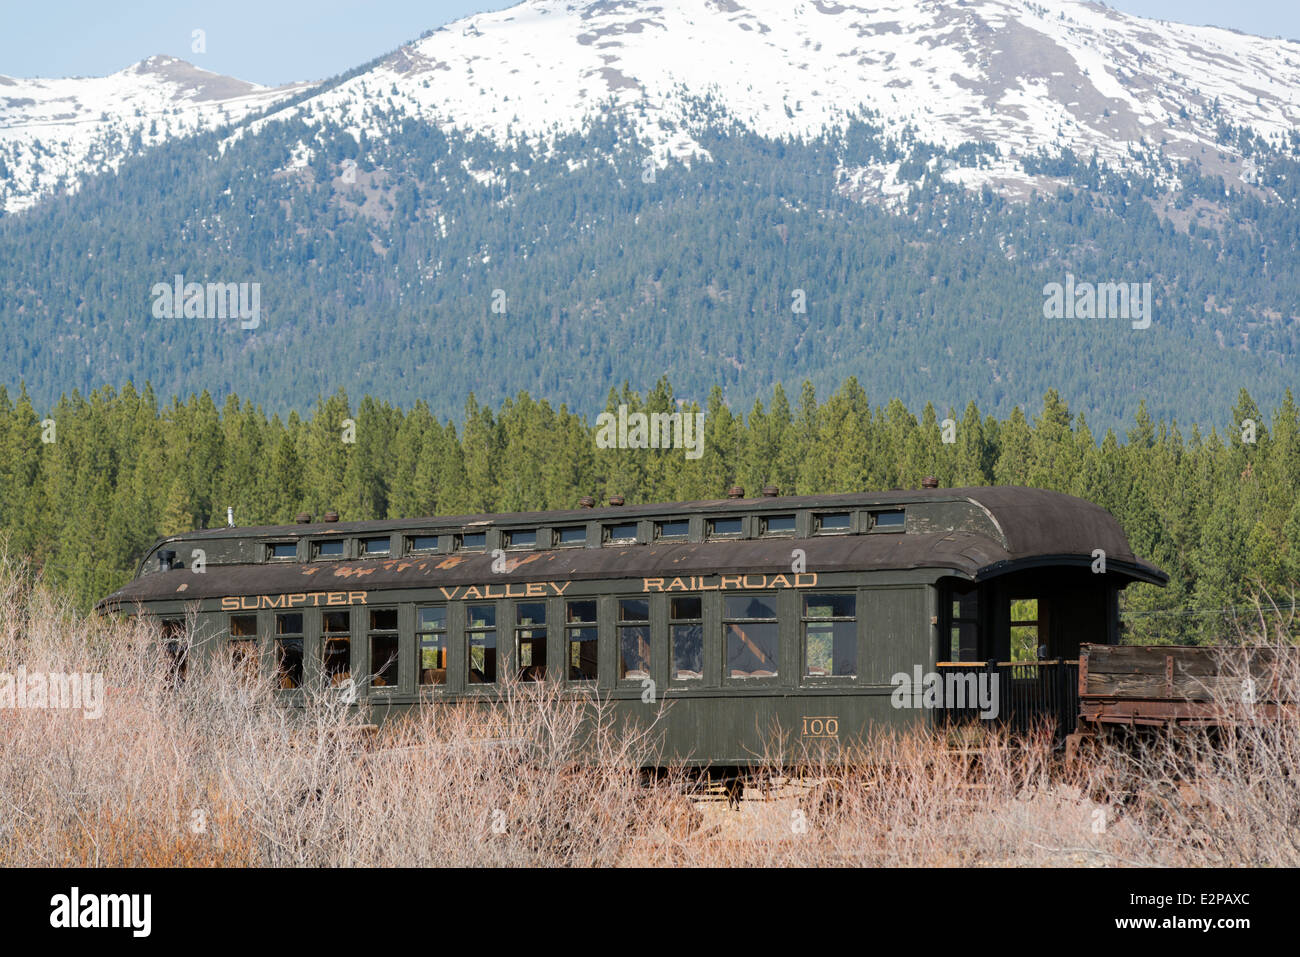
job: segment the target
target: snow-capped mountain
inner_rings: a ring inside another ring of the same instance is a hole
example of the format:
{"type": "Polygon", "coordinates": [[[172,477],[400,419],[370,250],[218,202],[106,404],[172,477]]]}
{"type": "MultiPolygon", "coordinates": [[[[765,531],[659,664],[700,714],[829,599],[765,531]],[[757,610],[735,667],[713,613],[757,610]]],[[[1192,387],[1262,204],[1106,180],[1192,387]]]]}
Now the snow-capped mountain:
{"type": "Polygon", "coordinates": [[[63,184],[72,189],[80,173],[113,170],[130,151],[136,135],[141,149],[196,131],[236,122],[301,90],[306,84],[269,88],[207,71],[174,57],[153,56],[108,77],[57,79],[17,79],[0,75],[0,207],[11,213],[28,207],[63,184]]]}
{"type": "Polygon", "coordinates": [[[1121,166],[1157,156],[1201,161],[1204,173],[1249,180],[1250,168],[1219,143],[1219,123],[1248,127],[1271,141],[1295,131],[1300,117],[1300,43],[1140,18],[1078,0],[857,0],[529,0],[509,9],[460,20],[398,50],[373,68],[290,109],[303,117],[376,132],[378,113],[389,109],[488,135],[543,138],[552,130],[573,130],[612,101],[664,152],[681,155],[695,151],[688,118],[691,101],[706,97],[756,132],[773,137],[808,135],[866,109],[893,131],[912,130],[921,139],[950,148],[972,140],[995,144],[999,155],[986,165],[948,169],[945,177],[1015,190],[1033,181],[1020,167],[1019,157],[1066,148],[1121,166]]]}
{"type": "Polygon", "coordinates": [[[720,386],[748,403],[778,382],[832,388],[849,375],[869,376],[876,393],[960,410],[972,398],[1001,415],[1036,404],[1047,384],[1072,390],[1095,425],[1130,419],[1143,395],[1152,413],[1205,422],[1207,408],[1229,409],[1242,383],[1278,398],[1294,381],[1300,341],[1300,147],[1295,43],[1136,19],[1079,2],[828,0],[530,0],[510,10],[467,18],[313,87],[266,91],[160,60],[100,81],[1,84],[0,178],[8,176],[11,209],[51,190],[58,175],[118,166],[118,173],[84,178],[78,194],[0,219],[0,350],[41,402],[129,377],[164,394],[198,392],[218,382],[280,410],[340,387],[456,413],[469,393],[499,401],[523,385],[554,401],[600,407],[617,382],[649,383],[665,374],[694,396],[720,386]],[[1150,287],[1151,326],[1138,333],[1125,315],[1082,322],[1046,321],[1043,290],[1073,279],[1092,292],[1150,287]],[[201,314],[160,320],[148,300],[178,276],[208,286],[201,314]],[[225,321],[212,296],[233,283],[260,289],[256,331],[225,321]],[[1015,194],[1038,188],[1042,203],[1002,202],[983,186],[1015,194]],[[232,118],[202,138],[179,133],[232,118]],[[649,158],[668,168],[647,178],[649,158]],[[1090,167],[1095,150],[1111,171],[1090,167]]]}
{"type": "MultiPolygon", "coordinates": [[[[663,159],[700,152],[690,124],[702,99],[764,136],[804,136],[867,111],[889,131],[950,148],[974,141],[997,147],[977,164],[939,165],[942,177],[974,187],[987,183],[1012,195],[1048,183],[1021,168],[1024,156],[1072,151],[1123,167],[1164,158],[1197,160],[1206,174],[1249,183],[1253,170],[1220,135],[1224,123],[1248,128],[1271,142],[1294,133],[1300,120],[1300,43],[1123,15],[1098,3],[1060,0],[529,0],[507,10],[472,16],[431,32],[342,82],[320,84],[319,92],[254,122],[258,125],[291,115],[327,127],[381,135],[392,112],[495,138],[522,137],[544,144],[549,133],[574,130],[611,105],[627,114],[663,159]]],[[[83,172],[114,169],[137,133],[145,147],[198,129],[242,119],[306,88],[306,84],[271,89],[216,75],[174,58],[153,57],[112,76],[97,79],[17,80],[0,76],[0,206],[20,210],[83,172]]],[[[901,189],[891,168],[867,166],[842,170],[849,183],[873,183],[885,192],[901,189]]]]}

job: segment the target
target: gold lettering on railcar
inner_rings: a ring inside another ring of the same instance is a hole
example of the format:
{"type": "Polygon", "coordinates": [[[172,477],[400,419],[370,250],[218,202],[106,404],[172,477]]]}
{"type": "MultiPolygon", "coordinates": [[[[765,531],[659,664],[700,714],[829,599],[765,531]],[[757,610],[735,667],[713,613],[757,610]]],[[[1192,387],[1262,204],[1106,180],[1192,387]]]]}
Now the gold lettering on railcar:
{"type": "Polygon", "coordinates": [[[802,721],[802,736],[816,738],[830,738],[838,736],[838,718],[834,716],[803,716],[802,721]]]}
{"type": "Polygon", "coordinates": [[[704,591],[753,590],[817,587],[818,573],[799,573],[770,575],[762,574],[661,578],[643,578],[643,592],[704,591]]]}
{"type": "Polygon", "coordinates": [[[250,611],[268,608],[273,609],[367,604],[367,591],[339,591],[333,592],[292,593],[276,595],[254,595],[228,596],[221,598],[221,610],[226,611],[250,611]]]}
{"type": "Polygon", "coordinates": [[[482,600],[512,598],[544,598],[552,595],[563,596],[572,583],[568,581],[560,582],[548,581],[546,582],[512,583],[445,587],[439,585],[438,590],[444,598],[449,601],[460,599],[467,600],[482,600]]]}
{"type": "MultiPolygon", "coordinates": [[[[792,574],[749,574],[714,576],[694,576],[667,578],[643,578],[643,592],[755,590],[816,587],[818,580],[817,573],[792,574]]],[[[243,611],[366,604],[368,591],[334,592],[317,592],[229,596],[221,598],[221,610],[226,611],[243,611]]],[[[571,585],[572,581],[546,581],[542,582],[510,583],[437,587],[444,600],[483,600],[564,596],[571,585]]]]}

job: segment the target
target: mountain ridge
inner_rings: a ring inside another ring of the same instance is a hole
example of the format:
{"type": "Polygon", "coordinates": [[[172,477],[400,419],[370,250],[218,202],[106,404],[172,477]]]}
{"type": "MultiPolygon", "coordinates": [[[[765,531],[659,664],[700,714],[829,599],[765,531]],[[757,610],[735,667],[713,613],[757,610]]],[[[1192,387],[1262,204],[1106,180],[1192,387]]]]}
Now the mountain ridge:
{"type": "MultiPolygon", "coordinates": [[[[183,75],[169,98],[196,107],[191,122],[170,124],[154,142],[224,122],[261,124],[295,118],[378,132],[373,116],[378,104],[407,116],[493,137],[527,137],[540,145],[557,130],[578,130],[611,105],[627,114],[661,161],[700,154],[699,142],[688,130],[693,99],[710,98],[748,128],[766,137],[807,137],[863,114],[875,117],[889,135],[916,137],[946,148],[979,142],[993,147],[976,166],[940,169],[938,175],[974,190],[985,185],[1013,197],[1060,186],[1053,178],[1024,170],[1025,158],[1071,151],[1121,168],[1191,160],[1232,181],[1251,185],[1255,171],[1218,135],[1224,119],[1273,143],[1300,127],[1300,42],[1134,17],[1082,0],[968,0],[959,4],[892,0],[853,4],[827,0],[716,0],[686,5],[643,0],[528,0],[505,10],[473,15],[436,29],[380,58],[351,78],[267,88],[204,72],[175,58],[155,57],[104,79],[171,68],[183,75]],[[232,92],[206,111],[180,94],[197,75],[232,92]]],[[[11,107],[0,109],[0,159],[13,150],[18,131],[39,121],[11,107]]],[[[25,165],[10,155],[16,184],[1,201],[11,211],[29,207],[42,185],[22,186],[25,165]]],[[[901,185],[895,169],[850,166],[845,178],[901,185]]],[[[70,176],[96,165],[90,155],[80,166],[68,160],[55,173],[70,176]]],[[[83,136],[68,148],[91,152],[83,136]]]]}
{"type": "MultiPolygon", "coordinates": [[[[1052,386],[1099,426],[1129,419],[1144,398],[1152,415],[1217,422],[1243,384],[1268,403],[1293,382],[1300,332],[1300,137],[1251,128],[1223,102],[1186,110],[1194,156],[1120,151],[1112,161],[1061,142],[1014,155],[995,142],[967,140],[944,146],[860,103],[846,104],[844,123],[794,137],[779,126],[807,121],[778,95],[759,104],[777,126],[765,133],[718,92],[669,85],[661,109],[631,86],[622,107],[604,67],[655,88],[626,51],[665,30],[637,19],[665,4],[531,4],[515,7],[597,58],[572,67],[564,125],[533,115],[538,134],[512,133],[512,115],[497,113],[503,135],[456,123],[454,76],[481,76],[484,103],[509,104],[505,84],[538,86],[508,45],[530,35],[513,21],[470,18],[320,84],[300,87],[236,124],[213,124],[155,149],[128,151],[114,175],[87,177],[75,195],[56,195],[0,222],[0,351],[10,357],[9,383],[25,378],[38,401],[131,378],[171,392],[239,393],[280,412],[339,387],[455,415],[469,394],[496,402],[520,390],[592,411],[624,379],[643,389],[663,374],[696,398],[716,384],[736,403],[806,380],[823,389],[857,373],[875,396],[960,410],[971,398],[996,415],[1033,405],[1052,386]],[[1044,311],[1044,290],[1075,276],[1080,284],[1150,283],[1155,322],[1142,332],[1117,319],[1051,320],[1044,311]],[[180,277],[198,284],[257,284],[261,314],[245,327],[196,310],[164,318],[151,309],[151,291],[180,277]],[[432,54],[483,42],[484,56],[458,66],[432,54]]],[[[762,0],[699,13],[763,43],[762,0]]],[[[965,36],[997,11],[1030,9],[1007,0],[983,0],[951,10],[982,15],[945,30],[965,36]]],[[[801,3],[791,8],[823,29],[851,7],[801,3]]],[[[533,55],[564,68],[570,48],[532,33],[533,55]]],[[[1105,8],[1060,4],[1106,22],[1105,8]]],[[[871,36],[894,44],[899,34],[872,27],[871,36]]]]}
{"type": "Polygon", "coordinates": [[[43,78],[23,79],[0,76],[0,208],[11,213],[28,209],[60,189],[74,189],[81,175],[116,171],[125,157],[136,150],[166,144],[193,133],[236,122],[314,84],[301,83],[271,88],[208,71],[180,58],[159,54],[146,58],[106,77],[43,78]]]}

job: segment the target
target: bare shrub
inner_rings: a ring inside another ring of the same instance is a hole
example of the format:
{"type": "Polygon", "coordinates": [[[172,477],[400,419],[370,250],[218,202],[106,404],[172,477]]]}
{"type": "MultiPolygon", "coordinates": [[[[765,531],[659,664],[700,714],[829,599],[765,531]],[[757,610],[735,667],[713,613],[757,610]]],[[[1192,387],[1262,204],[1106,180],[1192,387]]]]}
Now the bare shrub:
{"type": "Polygon", "coordinates": [[[654,708],[637,727],[619,724],[607,704],[545,684],[504,682],[499,703],[436,704],[374,726],[378,712],[350,707],[337,687],[304,688],[300,707],[286,707],[281,694],[217,654],[208,668],[195,656],[177,688],[156,628],[142,621],[78,615],[22,566],[0,556],[0,673],[101,673],[108,688],[102,716],[94,720],[71,708],[0,708],[0,865],[360,866],[415,865],[971,866],[976,865],[1295,865],[1300,862],[1300,724],[1294,706],[1300,666],[1285,640],[1273,640],[1275,667],[1252,701],[1239,690],[1260,663],[1226,656],[1212,690],[1227,723],[1219,732],[1163,734],[1091,747],[1076,767],[1065,768],[1047,732],[1020,739],[999,731],[883,731],[858,747],[807,749],[799,761],[777,761],[779,737],[746,785],[747,801],[715,800],[680,767],[651,777],[638,769],[656,764],[654,708]]]}
{"type": "Polygon", "coordinates": [[[1292,640],[1295,625],[1289,614],[1266,616],[1259,629],[1242,644],[1216,649],[1214,674],[1197,681],[1198,704],[1215,722],[1210,726],[1115,740],[1107,758],[1107,775],[1115,791],[1125,794],[1129,813],[1140,821],[1139,832],[1149,853],[1199,865],[1296,867],[1300,862],[1300,652],[1292,640]]]}
{"type": "Polygon", "coordinates": [[[320,685],[302,691],[301,707],[286,707],[269,686],[217,655],[206,668],[191,654],[184,682],[176,688],[155,627],[138,620],[78,616],[7,560],[0,567],[0,673],[102,672],[107,690],[101,718],[50,709],[0,709],[0,864],[335,866],[473,864],[614,864],[631,837],[654,830],[677,792],[666,782],[643,788],[637,768],[651,761],[652,729],[616,727],[608,707],[589,699],[564,696],[546,684],[505,682],[499,704],[434,705],[374,730],[366,710],[350,708],[340,689],[320,685]]]}

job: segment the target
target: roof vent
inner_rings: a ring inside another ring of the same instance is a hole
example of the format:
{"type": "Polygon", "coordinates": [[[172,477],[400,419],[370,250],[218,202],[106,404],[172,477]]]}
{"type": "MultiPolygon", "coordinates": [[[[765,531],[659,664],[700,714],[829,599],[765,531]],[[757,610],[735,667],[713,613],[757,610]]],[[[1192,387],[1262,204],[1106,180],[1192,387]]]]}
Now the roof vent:
{"type": "Polygon", "coordinates": [[[615,507],[619,507],[623,506],[625,501],[624,496],[620,495],[614,495],[609,497],[609,504],[615,507]]]}
{"type": "Polygon", "coordinates": [[[327,523],[335,523],[339,521],[339,513],[336,511],[330,510],[323,513],[322,520],[327,523]]]}
{"type": "Polygon", "coordinates": [[[299,524],[309,524],[312,520],[312,515],[308,512],[300,512],[295,517],[295,522],[299,524]]]}
{"type": "Polygon", "coordinates": [[[595,498],[591,496],[583,496],[579,503],[581,508],[590,509],[594,507],[596,502],[595,498]]]}
{"type": "Polygon", "coordinates": [[[740,499],[744,498],[745,494],[743,487],[737,485],[729,488],[728,493],[727,492],[728,498],[736,499],[740,499]]]}
{"type": "Polygon", "coordinates": [[[762,488],[762,495],[765,497],[778,497],[780,494],[780,490],[778,486],[772,485],[767,485],[762,488]]]}
{"type": "Polygon", "coordinates": [[[927,476],[922,479],[921,486],[924,489],[935,489],[939,488],[939,479],[934,476],[927,476]]]}

